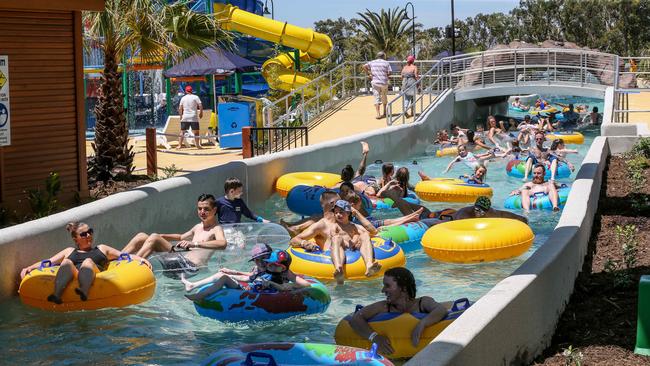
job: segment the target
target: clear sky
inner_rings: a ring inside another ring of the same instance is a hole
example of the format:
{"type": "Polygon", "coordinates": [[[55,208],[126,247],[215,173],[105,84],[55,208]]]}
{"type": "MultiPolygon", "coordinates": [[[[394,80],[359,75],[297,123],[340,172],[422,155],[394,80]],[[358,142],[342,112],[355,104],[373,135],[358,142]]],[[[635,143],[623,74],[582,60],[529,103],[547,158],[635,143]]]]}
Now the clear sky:
{"type": "MultiPolygon", "coordinates": [[[[342,17],[346,19],[357,17],[357,12],[363,12],[367,9],[377,12],[383,9],[402,7],[408,2],[396,0],[274,0],[275,19],[299,26],[312,28],[315,21],[342,17]]],[[[451,0],[410,0],[414,6],[417,22],[422,23],[426,29],[436,26],[444,26],[451,23],[451,0]]],[[[519,4],[519,0],[455,0],[455,19],[464,19],[480,13],[489,13],[500,12],[507,13],[519,4]]],[[[267,0],[269,11],[271,7],[271,0],[267,0]]],[[[410,5],[408,10],[410,16],[410,5]]]]}

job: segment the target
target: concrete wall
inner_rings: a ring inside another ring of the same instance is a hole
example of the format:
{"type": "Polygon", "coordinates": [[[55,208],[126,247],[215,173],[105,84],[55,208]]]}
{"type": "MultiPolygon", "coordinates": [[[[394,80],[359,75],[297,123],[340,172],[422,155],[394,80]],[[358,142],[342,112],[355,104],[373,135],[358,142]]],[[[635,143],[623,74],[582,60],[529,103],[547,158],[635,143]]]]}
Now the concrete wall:
{"type": "Polygon", "coordinates": [[[183,176],[149,184],[130,191],[121,193],[44,218],[0,230],[0,300],[16,294],[19,270],[41,259],[47,258],[73,243],[64,228],[66,223],[72,221],[85,221],[94,228],[96,233],[95,242],[108,244],[121,249],[133,235],[140,231],[169,233],[186,231],[196,221],[195,200],[201,193],[223,194],[223,183],[228,177],[235,176],[245,180],[248,203],[255,209],[255,202],[263,202],[272,194],[275,180],[282,174],[297,171],[324,171],[339,172],[346,163],[357,164],[360,156],[360,141],[368,141],[371,147],[370,160],[380,159],[394,160],[419,152],[432,140],[436,130],[447,127],[453,118],[454,95],[451,91],[442,95],[420,122],[406,125],[389,127],[368,133],[266,156],[234,162],[183,176]]]}
{"type": "Polygon", "coordinates": [[[469,87],[460,89],[456,91],[456,100],[458,101],[482,98],[493,96],[503,96],[531,94],[573,95],[594,98],[603,98],[605,90],[605,86],[600,86],[589,84],[582,86],[578,83],[574,85],[553,84],[552,82],[548,84],[537,83],[526,84],[520,83],[516,85],[513,83],[503,83],[487,85],[484,87],[469,87]]]}
{"type": "Polygon", "coordinates": [[[487,365],[528,364],[549,345],[560,315],[569,299],[578,273],[581,269],[587,249],[594,217],[598,204],[603,173],[609,153],[619,153],[629,150],[636,138],[612,138],[598,137],[594,141],[585,158],[577,176],[557,227],[544,245],[540,248],[510,276],[499,283],[437,337],[431,344],[409,361],[406,365],[487,365]]]}

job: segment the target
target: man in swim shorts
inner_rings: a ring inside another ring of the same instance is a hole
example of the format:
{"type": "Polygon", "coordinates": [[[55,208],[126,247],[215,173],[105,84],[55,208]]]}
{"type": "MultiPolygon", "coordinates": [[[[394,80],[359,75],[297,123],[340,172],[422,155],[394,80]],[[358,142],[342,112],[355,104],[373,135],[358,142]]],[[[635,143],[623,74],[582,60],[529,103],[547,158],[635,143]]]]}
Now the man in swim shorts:
{"type": "Polygon", "coordinates": [[[372,90],[374,98],[374,103],[376,111],[376,119],[380,119],[386,116],[387,95],[389,84],[389,76],[391,72],[390,64],[386,60],[386,55],[383,51],[379,51],[376,59],[362,66],[371,81],[372,90]],[[380,115],[380,106],[384,106],[381,109],[384,112],[380,115]]]}
{"type": "Polygon", "coordinates": [[[521,180],[525,182],[528,180],[528,175],[532,167],[542,163],[545,161],[545,155],[549,149],[543,146],[546,139],[543,131],[537,131],[534,136],[535,141],[535,145],[529,148],[529,154],[526,160],[526,165],[525,169],[524,178],[521,180]]]}
{"type": "Polygon", "coordinates": [[[536,164],[533,169],[533,177],[532,182],[527,182],[520,188],[511,192],[510,195],[521,195],[521,199],[522,209],[527,212],[530,208],[531,197],[538,193],[542,193],[547,194],[552,204],[553,211],[560,211],[558,204],[559,202],[559,197],[556,186],[553,182],[546,182],[544,178],[545,174],[545,167],[541,164],[536,164]]]}
{"type": "Polygon", "coordinates": [[[177,279],[183,273],[187,278],[196,274],[200,268],[205,266],[215,250],[222,250],[226,248],[227,244],[222,227],[218,225],[216,217],[216,205],[214,196],[207,194],[201,194],[198,199],[197,206],[197,211],[200,221],[188,231],[182,234],[159,234],[155,233],[149,234],[143,232],[136,234],[122,250],[122,252],[133,254],[145,258],[154,253],[158,252],[167,254],[156,257],[165,269],[164,274],[177,279]],[[174,244],[170,241],[178,241],[174,244]]]}
{"type": "MultiPolygon", "coordinates": [[[[330,254],[334,269],[333,275],[338,284],[343,284],[344,280],[343,264],[345,264],[345,250],[359,250],[362,258],[366,265],[366,269],[365,276],[370,277],[380,270],[381,266],[374,258],[373,248],[368,231],[360,225],[355,224],[350,221],[353,212],[349,202],[342,200],[337,200],[332,211],[334,215],[335,222],[331,222],[324,218],[301,233],[292,239],[290,243],[293,247],[300,247],[309,251],[320,250],[330,250],[330,254]],[[328,239],[323,247],[309,241],[309,240],[319,235],[328,239]]],[[[357,210],[356,214],[362,216],[357,210]]]]}

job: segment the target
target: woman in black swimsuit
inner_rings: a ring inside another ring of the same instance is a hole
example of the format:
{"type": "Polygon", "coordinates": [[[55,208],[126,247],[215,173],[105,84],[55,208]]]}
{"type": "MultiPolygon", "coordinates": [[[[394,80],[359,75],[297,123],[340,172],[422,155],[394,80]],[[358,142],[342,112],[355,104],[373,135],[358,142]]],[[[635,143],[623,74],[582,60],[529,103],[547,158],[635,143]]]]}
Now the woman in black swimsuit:
{"type": "MultiPolygon", "coordinates": [[[[117,259],[120,255],[120,251],[107,245],[102,244],[92,247],[94,231],[87,224],[78,222],[72,222],[66,225],[66,230],[70,232],[76,247],[69,247],[52,256],[49,260],[54,265],[61,265],[55,278],[55,287],[53,293],[46,299],[57,304],[62,304],[61,296],[67,285],[73,280],[76,275],[80,286],[74,290],[79,296],[82,301],[86,301],[88,296],[88,291],[95,278],[95,274],[106,269],[109,261],[117,259]]],[[[21,279],[29,272],[39,267],[41,263],[40,261],[21,270],[21,279]]],[[[131,254],[132,258],[144,261],[150,268],[151,266],[148,261],[131,254]]]]}
{"type": "Polygon", "coordinates": [[[378,344],[380,353],[388,356],[394,351],[387,336],[378,334],[369,326],[367,321],[378,314],[387,312],[410,313],[423,313],[428,314],[416,326],[412,332],[411,340],[414,346],[418,345],[422,333],[425,328],[440,321],[447,313],[447,308],[428,296],[416,298],[416,286],[414,277],[408,269],[401,267],[397,267],[387,270],[384,275],[382,292],[386,295],[386,300],[380,301],[364,307],[355,313],[350,324],[356,333],[378,344]]]}

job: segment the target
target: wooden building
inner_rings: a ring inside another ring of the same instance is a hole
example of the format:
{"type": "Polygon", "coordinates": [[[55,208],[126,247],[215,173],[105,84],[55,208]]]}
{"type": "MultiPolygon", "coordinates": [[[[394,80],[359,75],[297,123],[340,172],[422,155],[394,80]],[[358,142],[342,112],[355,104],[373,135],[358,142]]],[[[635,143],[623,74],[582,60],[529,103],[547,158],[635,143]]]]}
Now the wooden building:
{"type": "Polygon", "coordinates": [[[50,172],[59,172],[62,184],[62,191],[59,197],[62,202],[71,202],[76,194],[88,196],[85,148],[85,128],[82,47],[82,10],[101,11],[104,6],[104,0],[2,0],[0,4],[0,60],[7,55],[10,104],[10,145],[0,147],[0,205],[9,210],[28,211],[25,207],[25,190],[42,187],[50,172]]]}

